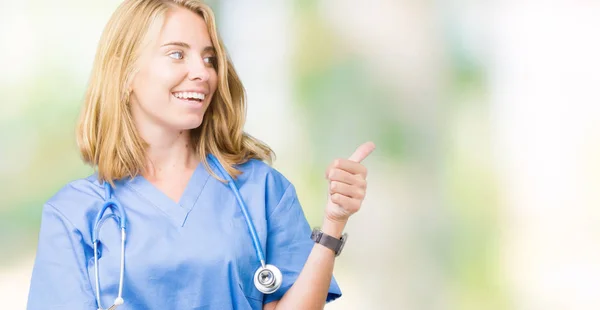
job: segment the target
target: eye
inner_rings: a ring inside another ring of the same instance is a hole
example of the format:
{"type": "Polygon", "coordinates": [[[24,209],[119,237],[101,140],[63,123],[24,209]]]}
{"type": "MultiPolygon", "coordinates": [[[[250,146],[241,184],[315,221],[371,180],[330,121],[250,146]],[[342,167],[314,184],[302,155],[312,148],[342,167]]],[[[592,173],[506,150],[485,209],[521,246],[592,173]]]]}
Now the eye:
{"type": "Polygon", "coordinates": [[[176,51],[169,53],[168,56],[174,59],[179,60],[183,59],[183,52],[179,51],[176,51]]]}
{"type": "Polygon", "coordinates": [[[215,67],[216,69],[217,63],[217,58],[214,56],[210,56],[208,57],[204,57],[203,60],[204,62],[212,67],[215,67]]]}

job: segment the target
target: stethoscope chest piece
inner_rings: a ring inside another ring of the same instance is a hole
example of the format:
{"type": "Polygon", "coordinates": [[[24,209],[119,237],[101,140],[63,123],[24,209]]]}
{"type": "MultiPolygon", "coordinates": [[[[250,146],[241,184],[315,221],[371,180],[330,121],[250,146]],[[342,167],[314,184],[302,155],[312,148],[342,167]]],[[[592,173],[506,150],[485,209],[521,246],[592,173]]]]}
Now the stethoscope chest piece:
{"type": "Polygon", "coordinates": [[[261,292],[265,294],[270,294],[276,291],[281,286],[282,282],[282,274],[280,270],[274,265],[266,264],[263,268],[262,266],[255,272],[254,279],[254,284],[257,289],[261,292]]]}

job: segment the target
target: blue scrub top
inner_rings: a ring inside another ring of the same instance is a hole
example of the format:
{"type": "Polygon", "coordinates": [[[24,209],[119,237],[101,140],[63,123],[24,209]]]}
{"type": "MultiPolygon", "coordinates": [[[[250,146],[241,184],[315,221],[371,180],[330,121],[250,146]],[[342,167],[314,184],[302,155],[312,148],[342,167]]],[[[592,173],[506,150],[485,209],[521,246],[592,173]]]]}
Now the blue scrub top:
{"type": "MultiPolygon", "coordinates": [[[[178,204],[173,201],[141,176],[117,182],[113,195],[125,209],[127,217],[123,295],[125,302],[120,309],[262,309],[263,304],[280,299],[296,280],[314,244],[310,237],[311,230],[299,202],[293,185],[275,169],[258,160],[251,160],[235,167],[243,171],[235,182],[247,206],[269,264],[277,266],[283,273],[283,284],[275,294],[265,295],[258,291],[253,284],[253,275],[260,265],[242,212],[231,189],[211,176],[202,164],[198,165],[178,204]]],[[[63,188],[44,205],[36,259],[33,271],[27,309],[96,309],[92,227],[98,211],[104,203],[104,189],[94,174],[87,178],[74,181],[63,188]]],[[[115,214],[108,209],[99,232],[100,247],[99,270],[102,307],[109,307],[117,296],[119,280],[120,254],[120,233],[115,214]]],[[[332,277],[327,302],[340,297],[342,292],[332,277]]]]}

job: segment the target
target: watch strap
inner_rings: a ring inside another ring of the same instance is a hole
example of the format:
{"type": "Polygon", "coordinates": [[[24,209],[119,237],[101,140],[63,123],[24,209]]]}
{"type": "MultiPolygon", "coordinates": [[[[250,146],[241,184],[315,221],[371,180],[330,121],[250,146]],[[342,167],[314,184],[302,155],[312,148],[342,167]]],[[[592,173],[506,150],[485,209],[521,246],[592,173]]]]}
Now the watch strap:
{"type": "Polygon", "coordinates": [[[335,256],[339,256],[342,250],[348,234],[343,234],[341,238],[336,238],[325,233],[318,228],[312,230],[311,239],[317,243],[322,245],[332,250],[335,254],[335,256]]]}

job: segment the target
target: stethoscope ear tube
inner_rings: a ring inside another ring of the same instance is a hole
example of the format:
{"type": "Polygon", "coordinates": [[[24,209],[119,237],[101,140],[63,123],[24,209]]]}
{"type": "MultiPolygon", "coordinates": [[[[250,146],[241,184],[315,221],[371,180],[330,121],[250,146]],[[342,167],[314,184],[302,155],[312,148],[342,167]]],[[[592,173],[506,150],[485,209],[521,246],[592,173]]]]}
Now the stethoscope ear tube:
{"type": "Polygon", "coordinates": [[[118,295],[113,304],[113,305],[107,309],[114,309],[125,302],[122,296],[124,277],[125,242],[126,238],[125,228],[126,224],[126,215],[124,210],[117,200],[112,198],[112,188],[109,183],[105,181],[104,183],[105,193],[105,202],[99,212],[97,213],[92,231],[92,239],[94,250],[94,269],[96,289],[96,296],[98,309],[102,309],[100,297],[99,276],[98,251],[98,236],[103,215],[107,209],[111,209],[118,214],[119,220],[118,220],[121,232],[121,242],[120,263],[119,286],[118,295]]]}

